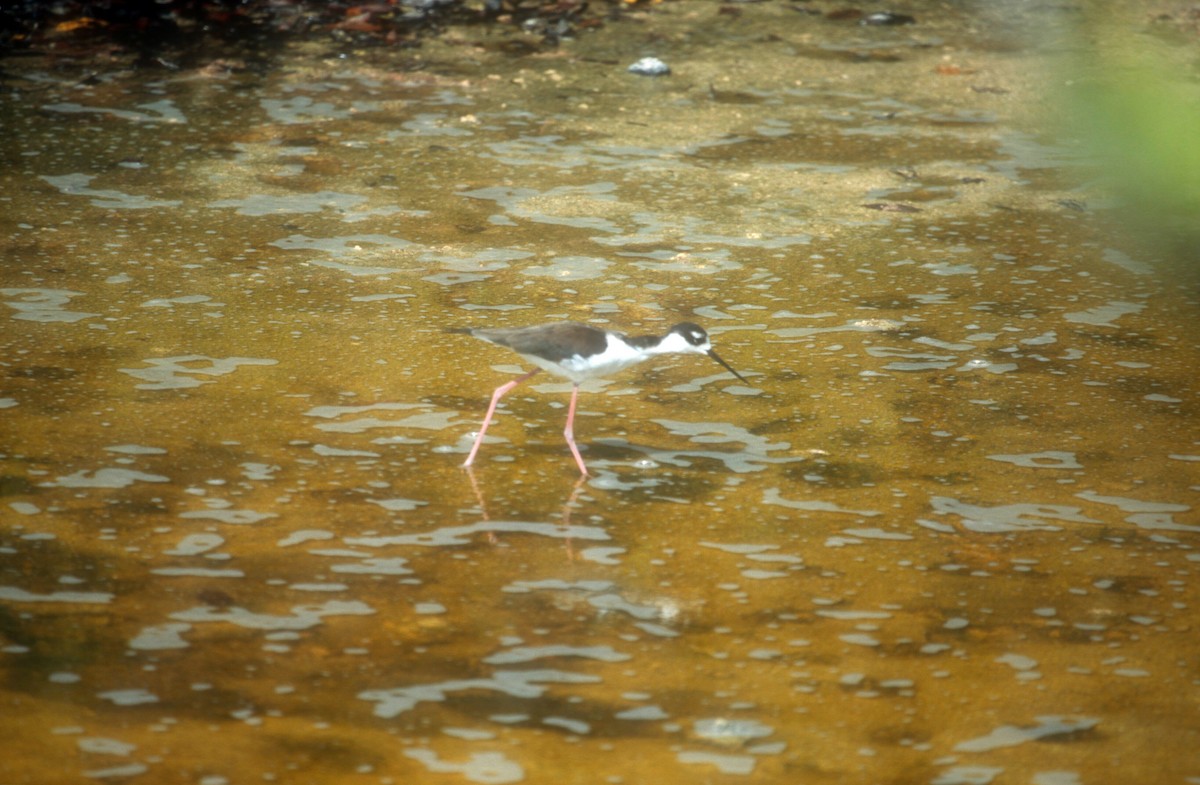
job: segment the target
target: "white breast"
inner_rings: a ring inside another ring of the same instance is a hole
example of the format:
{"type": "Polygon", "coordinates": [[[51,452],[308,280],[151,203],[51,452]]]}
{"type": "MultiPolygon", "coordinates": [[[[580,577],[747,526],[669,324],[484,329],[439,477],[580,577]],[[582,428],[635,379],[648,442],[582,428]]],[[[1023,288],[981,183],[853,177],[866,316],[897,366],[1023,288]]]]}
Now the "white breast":
{"type": "Polygon", "coordinates": [[[567,359],[558,364],[533,356],[526,357],[530,362],[554,374],[565,377],[576,383],[589,379],[603,378],[646,359],[647,355],[630,346],[609,336],[605,350],[599,354],[586,357],[578,355],[567,359]]]}

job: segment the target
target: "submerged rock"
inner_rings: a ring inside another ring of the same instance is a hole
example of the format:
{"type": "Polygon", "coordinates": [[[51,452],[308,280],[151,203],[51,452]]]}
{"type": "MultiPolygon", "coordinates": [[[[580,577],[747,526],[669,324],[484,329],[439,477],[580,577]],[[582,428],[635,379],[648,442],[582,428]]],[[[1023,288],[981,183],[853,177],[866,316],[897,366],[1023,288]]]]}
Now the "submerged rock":
{"type": "Polygon", "coordinates": [[[663,61],[655,57],[644,57],[629,66],[627,70],[632,73],[645,76],[656,76],[669,75],[671,71],[669,66],[663,61]]]}

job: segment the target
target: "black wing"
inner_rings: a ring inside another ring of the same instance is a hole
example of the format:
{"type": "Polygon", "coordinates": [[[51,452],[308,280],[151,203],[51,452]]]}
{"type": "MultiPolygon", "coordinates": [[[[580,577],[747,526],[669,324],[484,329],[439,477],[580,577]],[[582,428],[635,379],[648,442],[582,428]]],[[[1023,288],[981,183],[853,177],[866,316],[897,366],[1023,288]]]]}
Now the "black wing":
{"type": "Polygon", "coordinates": [[[466,332],[480,339],[509,348],[519,354],[540,357],[552,362],[559,362],[577,355],[588,356],[602,353],[607,346],[607,338],[604,330],[587,325],[573,322],[560,322],[520,328],[470,329],[458,329],[453,332],[466,332]]]}

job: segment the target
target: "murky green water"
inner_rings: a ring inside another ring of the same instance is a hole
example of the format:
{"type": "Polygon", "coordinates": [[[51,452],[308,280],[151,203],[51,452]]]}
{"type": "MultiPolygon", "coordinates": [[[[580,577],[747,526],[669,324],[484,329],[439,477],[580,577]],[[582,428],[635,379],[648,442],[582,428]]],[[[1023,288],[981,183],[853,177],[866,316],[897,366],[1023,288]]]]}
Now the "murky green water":
{"type": "Polygon", "coordinates": [[[541,55],[512,60],[492,52],[486,31],[459,31],[421,50],[422,69],[377,51],[343,59],[299,48],[264,76],[102,71],[93,85],[48,61],[22,62],[21,91],[3,95],[3,455],[0,596],[4,782],[937,783],[1200,782],[1198,718],[1196,346],[1195,294],[1117,233],[1073,163],[1078,154],[1037,129],[1038,92],[1056,50],[1017,46],[985,17],[924,16],[915,27],[869,29],[762,4],[722,18],[709,3],[677,3],[541,55]],[[746,386],[703,358],[669,358],[584,388],[575,430],[593,476],[581,482],[560,433],[570,386],[541,375],[511,394],[472,472],[460,468],[492,390],[521,369],[519,358],[441,327],[530,324],[558,318],[653,333],[684,319],[703,323],[746,386]],[[624,66],[650,53],[672,64],[669,78],[633,77],[624,66]]]}

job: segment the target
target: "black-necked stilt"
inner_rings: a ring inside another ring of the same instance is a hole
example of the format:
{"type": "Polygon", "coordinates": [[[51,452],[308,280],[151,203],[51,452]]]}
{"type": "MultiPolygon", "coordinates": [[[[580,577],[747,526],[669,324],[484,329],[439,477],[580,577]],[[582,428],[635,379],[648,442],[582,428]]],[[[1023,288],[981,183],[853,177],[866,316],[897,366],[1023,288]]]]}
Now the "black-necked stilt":
{"type": "Polygon", "coordinates": [[[591,379],[601,378],[659,354],[674,353],[707,354],[741,381],[747,381],[713,350],[708,334],[698,325],[688,322],[676,324],[664,335],[631,336],[589,325],[571,322],[558,322],[518,328],[451,328],[449,332],[466,334],[510,349],[538,367],[495,389],[479,433],[463,465],[470,466],[474,460],[500,399],[515,387],[543,369],[574,382],[564,435],[582,474],[587,475],[587,469],[573,438],[573,422],[580,382],[591,379]]]}

